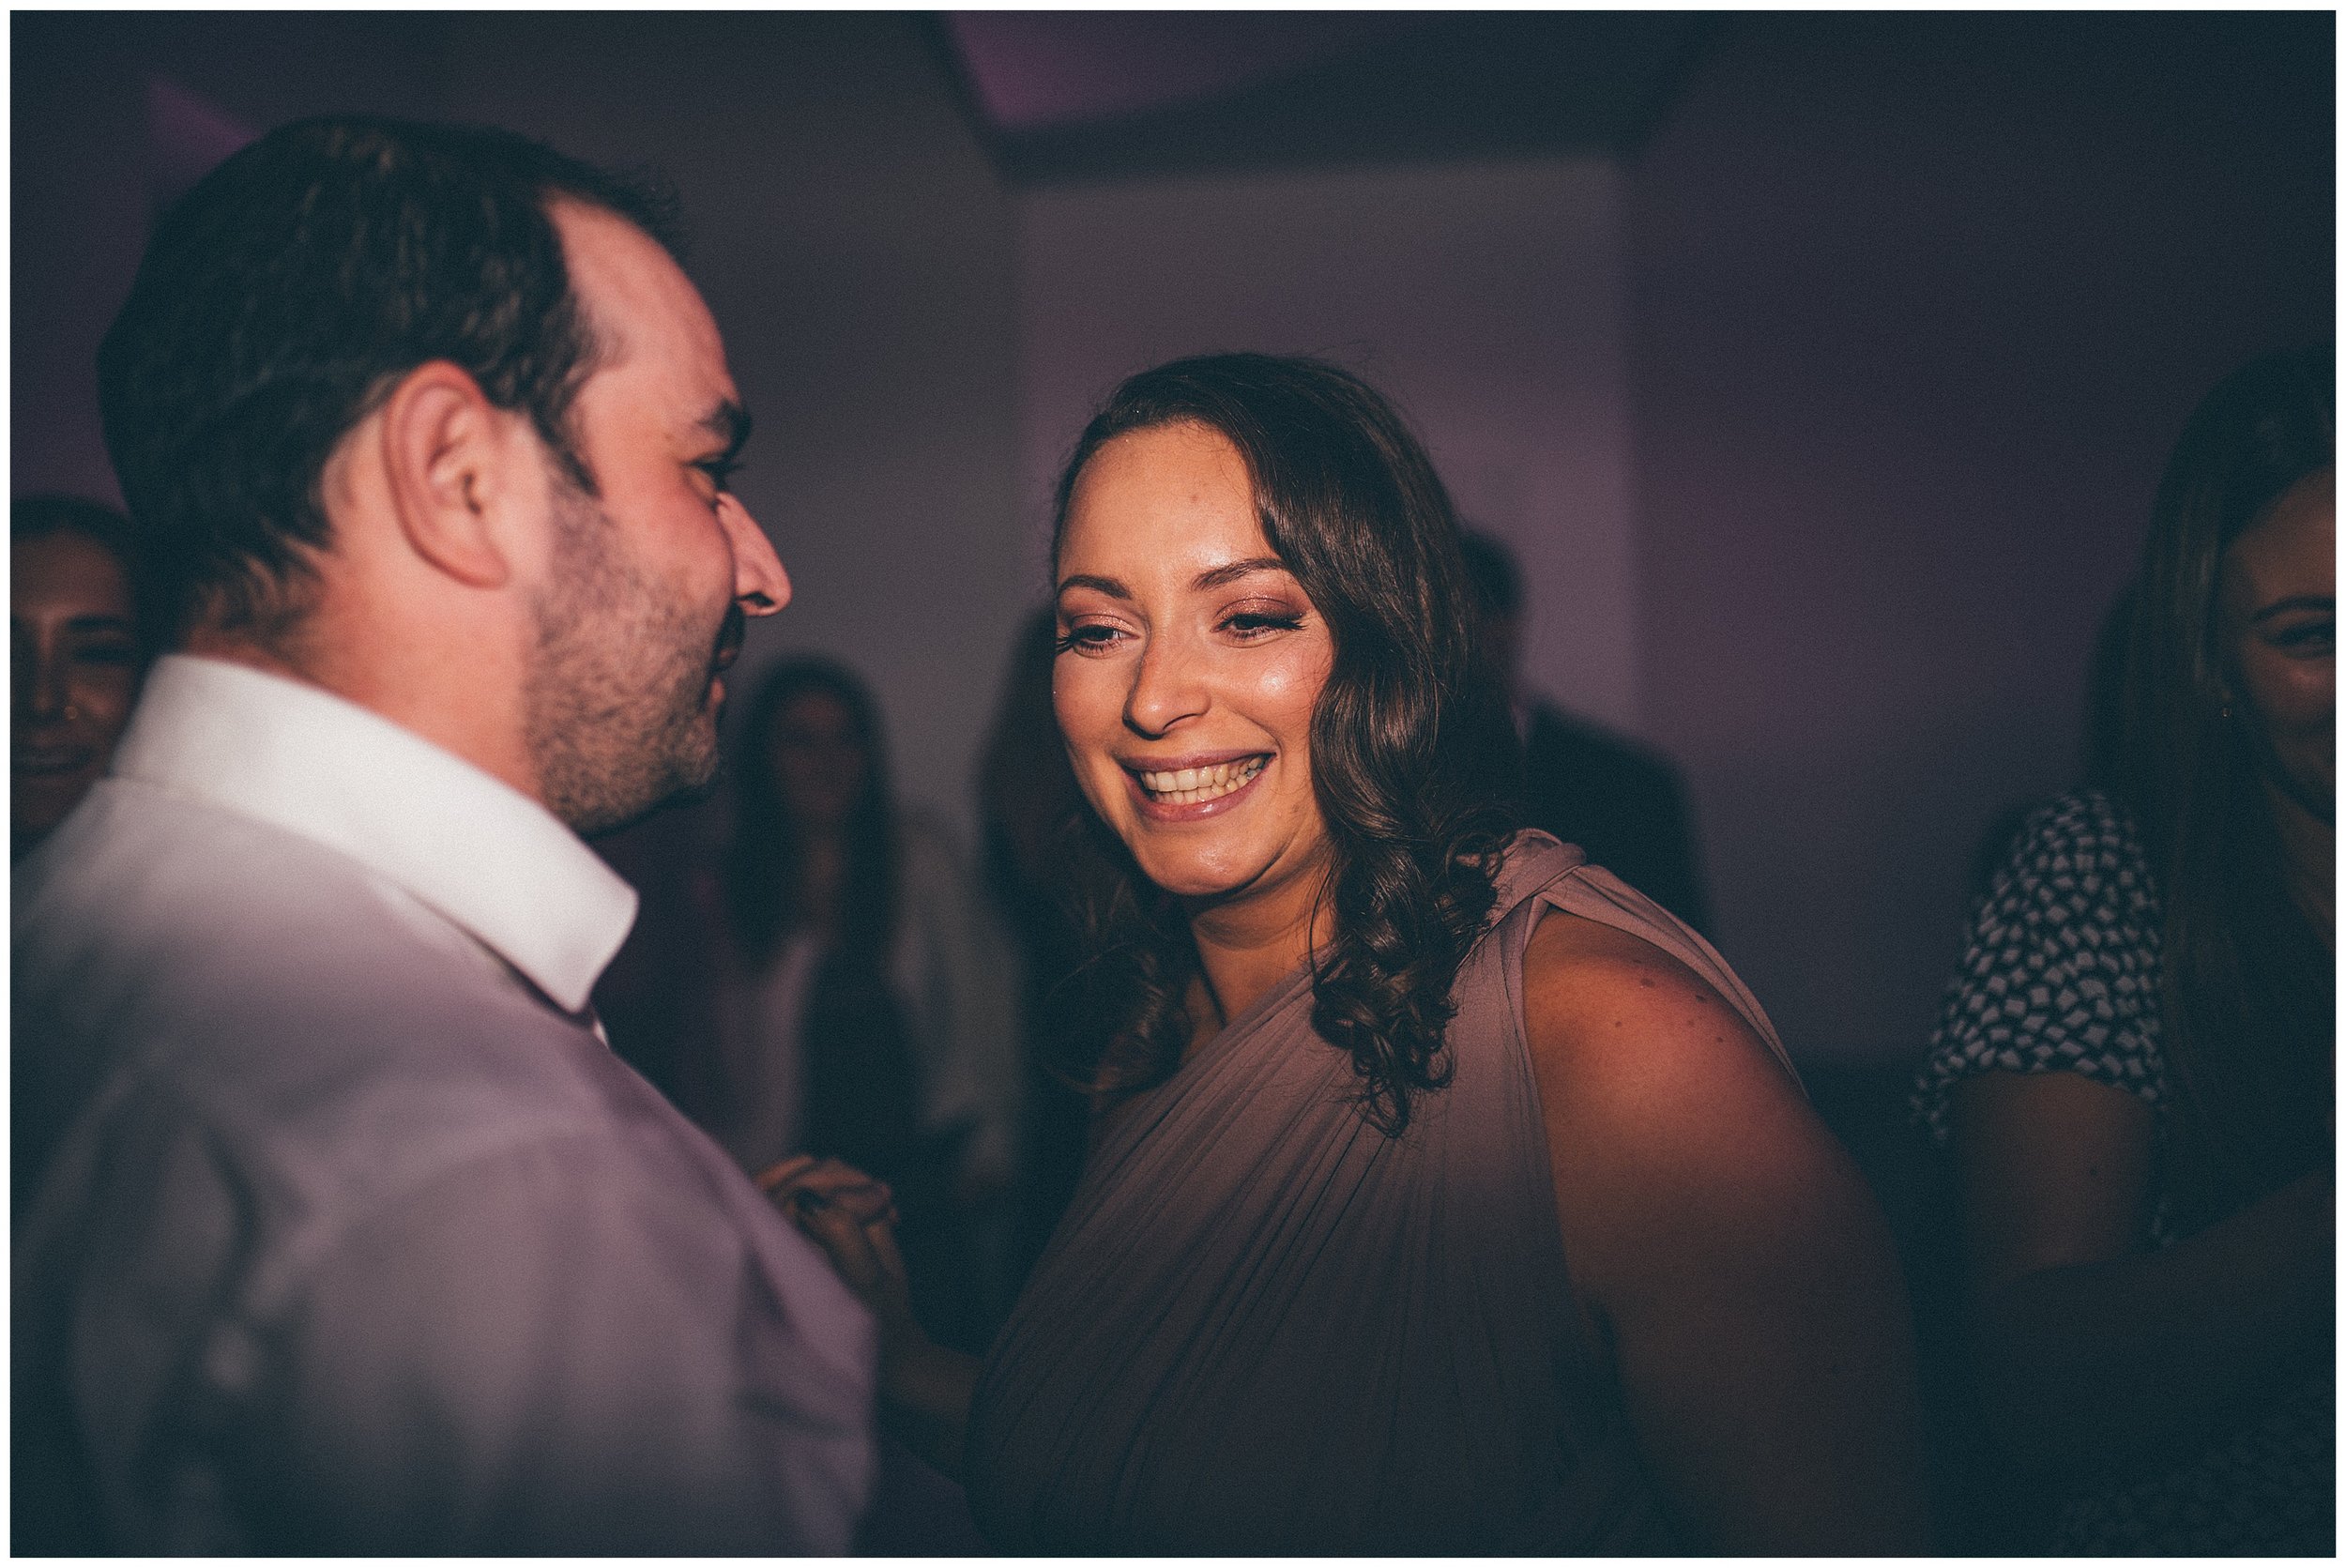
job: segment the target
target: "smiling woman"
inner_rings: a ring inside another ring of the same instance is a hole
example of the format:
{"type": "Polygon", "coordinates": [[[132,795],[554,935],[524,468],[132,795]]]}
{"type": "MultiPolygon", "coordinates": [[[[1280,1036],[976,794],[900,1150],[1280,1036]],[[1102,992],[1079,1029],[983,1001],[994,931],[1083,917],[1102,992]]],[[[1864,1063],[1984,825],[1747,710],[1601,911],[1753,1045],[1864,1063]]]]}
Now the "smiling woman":
{"type": "Polygon", "coordinates": [[[1101,932],[1100,948],[1133,959],[1094,979],[1126,993],[1106,1005],[1127,1020],[1102,1061],[1104,1088],[1157,1081],[1230,1012],[1211,978],[1219,963],[1236,966],[1251,992],[1316,952],[1315,1026],[1351,1055],[1366,1114],[1388,1132],[1406,1127],[1413,1095],[1441,1081],[1438,1058],[1457,965],[1487,915],[1504,821],[1490,804],[1516,764],[1502,694],[1477,662],[1454,519],[1437,475],[1389,406],[1351,376],[1296,361],[1233,356],[1171,365],[1132,380],[1087,431],[1067,468],[1055,546],[1062,637],[1054,700],[1085,795],[1138,872],[1114,907],[1130,930],[1101,932]],[[1202,964],[1208,1009],[1193,1014],[1186,991],[1202,964]],[[1140,933],[1185,927],[1188,940],[1147,942],[1140,933]]]}
{"type": "Polygon", "coordinates": [[[2112,755],[2098,780],[2034,814],[1979,909],[1919,1087],[1917,1106],[1952,1151],[1961,1195],[1984,1418],[2053,1516],[2047,1533],[2014,1545],[2072,1553],[2331,1555],[2335,1548],[2335,354],[2327,345],[2251,361],[2211,392],[2186,426],[2161,482],[2145,539],[2112,755]]]}
{"type": "Polygon", "coordinates": [[[1074,1004],[1102,1042],[1089,1164],[1064,1219],[983,1367],[937,1350],[912,1321],[881,1194],[844,1166],[802,1166],[778,1184],[884,1322],[883,1391],[901,1431],[966,1477],[973,1511],[1005,1551],[1191,1554],[1899,1550],[1920,1545],[1911,1369],[1902,1297],[1881,1225],[1851,1167],[1811,1114],[1762,1011],[1713,950],[1665,912],[1546,834],[1507,832],[1501,799],[1515,746],[1492,665],[1476,649],[1455,517],[1431,464],[1389,405],[1356,377],[1314,361],[1239,355],[1179,361],[1128,380],[1083,434],[1059,492],[1055,707],[1076,778],[1099,823],[1093,958],[1074,1004]]]}
{"type": "Polygon", "coordinates": [[[103,772],[130,711],[154,640],[135,603],[130,524],[110,508],[65,495],[20,497],[11,506],[12,780],[12,855],[22,857],[63,820],[103,772]]]}

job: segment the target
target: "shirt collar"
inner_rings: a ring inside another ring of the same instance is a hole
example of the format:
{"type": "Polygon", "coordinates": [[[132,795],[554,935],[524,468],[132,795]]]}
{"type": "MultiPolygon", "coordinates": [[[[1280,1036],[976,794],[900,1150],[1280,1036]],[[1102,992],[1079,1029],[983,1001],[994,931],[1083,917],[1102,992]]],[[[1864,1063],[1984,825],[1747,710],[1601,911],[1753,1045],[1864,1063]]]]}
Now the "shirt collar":
{"type": "Polygon", "coordinates": [[[566,1011],[577,1013],[633,923],[637,894],[541,803],[388,720],[315,686],[221,661],[172,654],[155,664],[110,769],[114,774],[195,797],[312,840],[347,855],[472,935],[566,1011]]]}

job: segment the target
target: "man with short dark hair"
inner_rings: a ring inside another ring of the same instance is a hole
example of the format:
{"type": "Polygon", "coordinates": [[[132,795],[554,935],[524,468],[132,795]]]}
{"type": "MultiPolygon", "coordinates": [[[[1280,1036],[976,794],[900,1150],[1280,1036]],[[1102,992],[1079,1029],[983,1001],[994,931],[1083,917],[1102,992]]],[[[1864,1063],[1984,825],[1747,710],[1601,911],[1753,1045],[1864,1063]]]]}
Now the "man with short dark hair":
{"type": "Polygon", "coordinates": [[[99,358],[107,438],[152,569],[175,607],[179,652],[158,662],[108,778],[19,872],[14,891],[13,1547],[23,1552],[841,1552],[872,1486],[873,1326],[825,1263],[711,1144],[609,1053],[586,997],[632,921],[635,896],[581,842],[712,777],[717,708],[743,620],[788,599],[781,563],[724,480],[747,429],[714,323],[666,242],[658,206],[611,177],[505,132],[339,119],[287,126],[227,160],[163,221],[99,358]]]}

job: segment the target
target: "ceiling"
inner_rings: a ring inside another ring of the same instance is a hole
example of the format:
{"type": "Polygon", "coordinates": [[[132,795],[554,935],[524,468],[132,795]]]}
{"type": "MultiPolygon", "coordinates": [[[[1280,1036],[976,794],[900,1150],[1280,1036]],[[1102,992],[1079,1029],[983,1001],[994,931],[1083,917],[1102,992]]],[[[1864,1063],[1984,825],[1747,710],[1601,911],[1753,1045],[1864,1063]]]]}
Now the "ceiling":
{"type": "Polygon", "coordinates": [[[1469,157],[1633,153],[1655,125],[1717,23],[1711,14],[1653,12],[1195,11],[1148,12],[950,12],[937,27],[973,123],[1009,177],[1030,184],[1246,169],[1469,157]]]}

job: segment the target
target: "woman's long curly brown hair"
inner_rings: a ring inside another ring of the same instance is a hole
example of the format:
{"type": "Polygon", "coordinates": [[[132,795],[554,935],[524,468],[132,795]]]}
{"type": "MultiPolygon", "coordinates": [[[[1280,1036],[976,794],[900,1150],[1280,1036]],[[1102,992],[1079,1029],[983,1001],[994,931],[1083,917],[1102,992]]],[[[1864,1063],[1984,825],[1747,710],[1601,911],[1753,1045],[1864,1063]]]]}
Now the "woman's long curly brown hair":
{"type": "Polygon", "coordinates": [[[2168,1155],[2181,1228],[2193,1230],[2333,1156],[2329,1118],[2335,1031],[2333,957],[2325,936],[2293,898],[2265,780],[2272,771],[2263,738],[2229,690],[2232,677],[2219,632],[2218,598],[2225,548],[2263,520],[2284,493],[2334,463],[2334,351],[2325,345],[2254,360],[2210,392],[2181,434],[2157,493],[2138,584],[2113,766],[2105,781],[2127,804],[2143,836],[2162,902],[2161,1041],[2173,1099],[2168,1155]]]}
{"type": "MultiPolygon", "coordinates": [[[[1327,622],[1335,657],[1311,722],[1313,784],[1331,853],[1322,896],[1333,915],[1333,939],[1313,956],[1314,1026],[1324,1040],[1350,1054],[1365,1118],[1391,1136],[1407,1129],[1414,1095],[1443,1087],[1450,1072],[1442,1048],[1456,972],[1488,918],[1509,823],[1498,804],[1520,763],[1503,695],[1476,646],[1477,617],[1460,556],[1457,523],[1445,490],[1423,449],[1387,401],[1353,374],[1314,359],[1236,354],[1181,359],[1127,379],[1085,429],[1059,481],[1052,556],[1057,561],[1072,491],[1086,464],[1108,441],[1136,431],[1191,422],[1220,432],[1244,458],[1264,537],[1327,622]]],[[[1177,1067],[1193,1033],[1186,997],[1199,965],[1183,907],[1147,880],[1095,818],[1090,840],[1099,856],[1085,910],[1093,957],[1064,1001],[1075,1014],[1108,1023],[1089,1087],[1112,1096],[1161,1081],[1177,1067]]]]}

